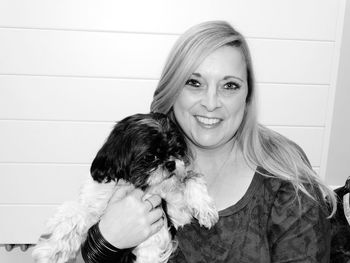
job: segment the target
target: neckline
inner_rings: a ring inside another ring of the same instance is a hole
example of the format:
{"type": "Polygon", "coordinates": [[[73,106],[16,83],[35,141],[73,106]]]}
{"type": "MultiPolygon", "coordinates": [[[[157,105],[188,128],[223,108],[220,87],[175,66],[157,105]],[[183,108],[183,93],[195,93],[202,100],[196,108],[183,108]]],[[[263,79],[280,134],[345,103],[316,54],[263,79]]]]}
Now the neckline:
{"type": "Polygon", "coordinates": [[[238,202],[224,209],[219,211],[219,216],[227,216],[237,212],[238,211],[245,207],[249,201],[251,199],[258,188],[262,183],[264,178],[263,177],[260,173],[261,168],[258,166],[255,171],[253,178],[246,192],[238,202]]]}

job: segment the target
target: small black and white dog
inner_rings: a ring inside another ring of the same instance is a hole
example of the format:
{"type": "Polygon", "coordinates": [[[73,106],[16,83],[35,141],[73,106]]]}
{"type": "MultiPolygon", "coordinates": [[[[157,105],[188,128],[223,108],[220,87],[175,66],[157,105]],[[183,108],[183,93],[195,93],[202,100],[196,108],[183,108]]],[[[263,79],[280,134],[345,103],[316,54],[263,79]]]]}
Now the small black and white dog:
{"type": "Polygon", "coordinates": [[[170,121],[165,115],[159,113],[139,114],[130,116],[117,123],[106,141],[93,161],[90,172],[92,176],[82,187],[78,201],[63,204],[55,215],[48,221],[48,229],[41,237],[32,254],[37,263],[62,263],[74,259],[86,237],[89,228],[96,223],[104,212],[112,195],[124,187],[130,187],[130,184],[145,191],[145,198],[154,194],[160,195],[165,205],[164,209],[170,222],[166,222],[160,231],[135,248],[129,262],[133,262],[136,254],[136,262],[149,263],[166,262],[176,248],[176,244],[170,232],[170,225],[176,229],[189,223],[195,217],[201,225],[210,228],[218,221],[218,214],[212,199],[209,197],[204,179],[198,174],[186,168],[189,163],[187,155],[187,148],[183,136],[175,124],[170,121]]]}

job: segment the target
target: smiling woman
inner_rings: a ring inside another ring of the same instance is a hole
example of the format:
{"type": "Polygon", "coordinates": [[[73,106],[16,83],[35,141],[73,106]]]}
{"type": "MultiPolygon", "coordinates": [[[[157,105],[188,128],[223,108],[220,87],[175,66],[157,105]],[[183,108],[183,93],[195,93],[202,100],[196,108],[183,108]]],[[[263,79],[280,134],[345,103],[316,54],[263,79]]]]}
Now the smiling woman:
{"type": "MultiPolygon", "coordinates": [[[[243,36],[225,21],[210,21],[196,25],[181,35],[171,51],[156,89],[150,111],[167,114],[180,128],[188,145],[189,168],[202,173],[206,181],[209,193],[214,200],[220,216],[218,223],[210,230],[204,228],[196,221],[175,233],[180,246],[169,261],[182,263],[207,262],[328,262],[330,249],[330,226],[327,218],[331,213],[326,196],[331,206],[335,204],[334,194],[317,176],[312,169],[304,152],[299,146],[285,137],[265,127],[257,122],[256,91],[249,48],[243,36]]],[[[110,204],[109,215],[102,216],[100,223],[102,234],[108,242],[117,248],[130,248],[141,234],[134,237],[130,237],[121,244],[117,237],[125,236],[126,225],[111,219],[121,215],[126,218],[132,218],[132,214],[128,214],[121,208],[127,204],[122,199],[118,204],[110,204]]],[[[139,222],[129,220],[127,225],[137,225],[139,222]]],[[[117,252],[112,259],[117,260],[119,256],[117,252]]],[[[91,231],[89,240],[94,240],[91,231]]],[[[89,249],[93,249],[93,244],[89,243],[89,249]]]]}

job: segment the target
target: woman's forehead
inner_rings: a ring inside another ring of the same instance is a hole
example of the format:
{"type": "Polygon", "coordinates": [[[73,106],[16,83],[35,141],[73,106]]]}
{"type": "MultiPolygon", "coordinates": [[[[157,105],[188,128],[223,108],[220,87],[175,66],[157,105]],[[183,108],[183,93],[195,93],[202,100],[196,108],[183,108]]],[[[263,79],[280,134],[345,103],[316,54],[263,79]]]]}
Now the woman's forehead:
{"type": "Polygon", "coordinates": [[[246,78],[246,65],[245,58],[242,51],[239,47],[229,46],[225,46],[217,49],[207,56],[191,74],[198,77],[217,77],[221,79],[227,79],[231,77],[238,78],[245,80],[246,78]]]}

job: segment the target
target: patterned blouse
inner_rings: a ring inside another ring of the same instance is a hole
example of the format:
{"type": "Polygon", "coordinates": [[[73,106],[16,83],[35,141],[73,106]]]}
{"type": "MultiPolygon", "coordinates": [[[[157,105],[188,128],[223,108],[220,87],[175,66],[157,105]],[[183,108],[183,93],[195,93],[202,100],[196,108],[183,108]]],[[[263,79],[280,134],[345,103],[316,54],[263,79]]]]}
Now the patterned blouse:
{"type": "Polygon", "coordinates": [[[268,173],[261,168],[258,168],[246,193],[238,203],[219,212],[219,222],[210,230],[200,227],[196,221],[177,232],[177,238],[179,242],[179,247],[171,258],[169,263],[203,263],[210,262],[243,263],[247,262],[252,263],[260,262],[265,263],[271,262],[276,263],[315,262],[320,263],[329,262],[330,248],[330,223],[326,218],[329,212],[326,205],[323,201],[315,201],[301,193],[300,204],[296,198],[295,191],[291,184],[275,177],[262,176],[259,172],[268,173]]]}

